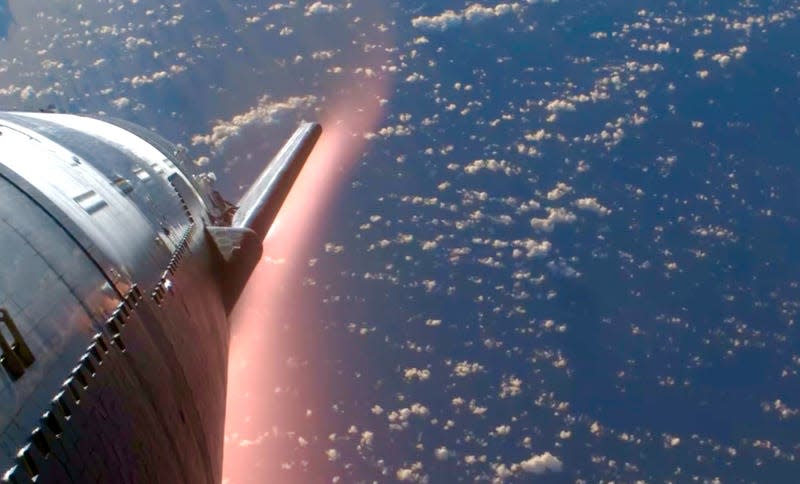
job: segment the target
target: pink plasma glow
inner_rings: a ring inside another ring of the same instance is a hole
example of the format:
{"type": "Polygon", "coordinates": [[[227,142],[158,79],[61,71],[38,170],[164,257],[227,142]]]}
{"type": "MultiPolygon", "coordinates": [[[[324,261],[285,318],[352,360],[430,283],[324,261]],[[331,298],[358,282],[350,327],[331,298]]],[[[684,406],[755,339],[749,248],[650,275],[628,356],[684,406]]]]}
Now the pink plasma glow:
{"type": "Polygon", "coordinates": [[[298,447],[300,428],[312,432],[309,416],[302,404],[286,405],[287,398],[280,394],[293,386],[302,385],[305,393],[313,394],[313,382],[294,382],[289,380],[287,362],[292,360],[291,347],[303,344],[297,341],[286,341],[284,328],[299,320],[316,322],[320,318],[313,313],[314,304],[305,304],[299,294],[301,277],[313,251],[318,254],[321,243],[317,227],[324,225],[327,210],[338,192],[344,188],[347,177],[364,148],[364,134],[375,126],[381,115],[380,100],[387,89],[385,83],[374,81],[358,92],[358,98],[343,99],[322,116],[323,134],[294,185],[264,243],[264,254],[233,313],[229,362],[223,474],[225,483],[266,482],[286,482],[286,476],[281,477],[281,464],[291,460],[293,449],[298,447]]]}

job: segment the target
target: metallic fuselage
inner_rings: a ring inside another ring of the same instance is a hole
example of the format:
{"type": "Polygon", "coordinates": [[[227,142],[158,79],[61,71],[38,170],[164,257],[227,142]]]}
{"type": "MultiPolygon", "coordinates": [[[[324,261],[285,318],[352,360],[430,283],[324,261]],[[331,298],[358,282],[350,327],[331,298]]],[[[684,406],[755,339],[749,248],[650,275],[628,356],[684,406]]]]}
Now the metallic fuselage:
{"type": "Polygon", "coordinates": [[[221,472],[228,338],[229,329],[220,276],[224,263],[204,227],[210,223],[207,200],[179,168],[178,152],[162,139],[96,119],[69,115],[0,113],[0,310],[0,344],[3,365],[0,369],[0,470],[10,482],[220,482],[221,472]]]}

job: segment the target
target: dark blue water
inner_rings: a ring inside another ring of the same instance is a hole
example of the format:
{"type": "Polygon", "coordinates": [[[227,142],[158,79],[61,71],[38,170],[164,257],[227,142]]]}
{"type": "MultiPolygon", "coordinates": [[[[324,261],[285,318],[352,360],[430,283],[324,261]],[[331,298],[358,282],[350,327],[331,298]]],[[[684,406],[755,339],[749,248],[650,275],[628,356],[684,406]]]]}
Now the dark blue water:
{"type": "Polygon", "coordinates": [[[8,35],[10,27],[13,23],[13,17],[10,9],[8,0],[0,0],[0,39],[5,39],[8,35]]]}

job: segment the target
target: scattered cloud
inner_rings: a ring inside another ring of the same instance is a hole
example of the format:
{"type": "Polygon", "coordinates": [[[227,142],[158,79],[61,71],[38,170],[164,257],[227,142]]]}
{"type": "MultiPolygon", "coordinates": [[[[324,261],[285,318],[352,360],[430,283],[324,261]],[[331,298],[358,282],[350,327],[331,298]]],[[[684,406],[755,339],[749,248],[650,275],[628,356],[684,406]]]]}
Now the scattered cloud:
{"type": "Polygon", "coordinates": [[[337,7],[332,4],[327,4],[320,1],[315,1],[315,2],[307,6],[305,10],[305,15],[308,16],[312,15],[329,14],[337,11],[337,7]]]}
{"type": "Polygon", "coordinates": [[[207,145],[216,150],[221,149],[230,139],[239,135],[243,129],[277,123],[285,113],[308,109],[317,103],[317,97],[312,95],[290,97],[283,100],[274,100],[268,96],[261,97],[255,105],[247,111],[233,116],[230,120],[217,122],[212,128],[210,134],[192,136],[192,145],[207,145]]]}
{"type": "Polygon", "coordinates": [[[563,465],[560,460],[549,452],[545,452],[540,455],[535,455],[524,461],[520,462],[520,467],[524,472],[536,474],[542,474],[549,471],[552,472],[561,472],[563,465]]]}
{"type": "Polygon", "coordinates": [[[492,7],[488,7],[477,3],[473,3],[461,11],[447,10],[435,16],[420,16],[413,18],[411,22],[414,27],[425,30],[444,31],[465,23],[475,24],[491,18],[504,16],[514,12],[518,12],[522,7],[517,3],[501,3],[492,7]]]}

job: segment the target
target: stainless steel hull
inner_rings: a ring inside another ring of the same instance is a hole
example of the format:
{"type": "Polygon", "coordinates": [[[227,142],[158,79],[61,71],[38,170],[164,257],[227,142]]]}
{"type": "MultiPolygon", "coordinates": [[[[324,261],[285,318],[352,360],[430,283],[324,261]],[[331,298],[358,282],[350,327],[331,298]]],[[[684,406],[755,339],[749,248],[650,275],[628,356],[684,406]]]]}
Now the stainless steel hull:
{"type": "Polygon", "coordinates": [[[129,125],[67,115],[0,113],[0,380],[0,469],[8,469],[2,479],[13,482],[220,482],[221,472],[229,327],[227,315],[260,252],[260,241],[320,130],[310,125],[293,140],[303,145],[275,158],[270,173],[292,173],[277,179],[249,207],[250,218],[268,222],[255,227],[221,224],[221,207],[180,169],[180,151],[155,135],[129,125]],[[287,165],[276,171],[275,162],[287,165]]]}

